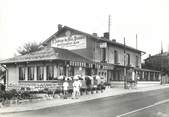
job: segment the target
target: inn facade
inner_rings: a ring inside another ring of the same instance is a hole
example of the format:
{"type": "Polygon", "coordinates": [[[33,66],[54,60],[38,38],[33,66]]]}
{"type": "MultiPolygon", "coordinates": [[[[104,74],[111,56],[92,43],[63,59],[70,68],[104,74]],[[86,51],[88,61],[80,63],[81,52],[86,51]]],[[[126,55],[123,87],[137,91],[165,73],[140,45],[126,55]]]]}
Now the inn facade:
{"type": "Polygon", "coordinates": [[[159,81],[160,72],[156,71],[143,69],[141,67],[141,57],[145,52],[123,44],[118,42],[115,40],[109,40],[109,34],[105,32],[103,37],[98,37],[96,33],[90,34],[77,30],[67,26],[58,25],[58,31],[52,35],[46,40],[41,44],[45,47],[42,50],[30,53],[31,54],[21,55],[16,57],[1,61],[0,64],[6,65],[7,69],[6,78],[7,83],[6,86],[9,87],[14,87],[19,88],[22,86],[32,87],[35,88],[54,87],[58,86],[58,80],[61,76],[65,76],[70,77],[76,75],[86,75],[90,76],[97,75],[101,76],[105,81],[110,83],[117,82],[124,82],[124,68],[130,69],[132,68],[140,76],[140,80],[144,80],[145,81],[150,80],[155,81],[159,81]]]}

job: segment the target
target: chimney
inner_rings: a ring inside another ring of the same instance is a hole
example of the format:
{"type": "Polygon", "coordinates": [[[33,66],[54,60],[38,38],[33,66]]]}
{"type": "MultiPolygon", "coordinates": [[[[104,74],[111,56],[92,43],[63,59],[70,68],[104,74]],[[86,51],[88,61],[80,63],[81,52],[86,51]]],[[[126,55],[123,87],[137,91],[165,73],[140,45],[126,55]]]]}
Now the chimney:
{"type": "Polygon", "coordinates": [[[109,39],[109,33],[107,32],[104,33],[104,38],[109,39]]]}
{"type": "Polygon", "coordinates": [[[116,42],[116,39],[112,39],[112,42],[116,42]]]}
{"type": "Polygon", "coordinates": [[[58,31],[62,29],[62,25],[60,24],[58,24],[58,31]]]}
{"type": "Polygon", "coordinates": [[[96,37],[97,37],[97,33],[93,33],[92,35],[96,37]]]}

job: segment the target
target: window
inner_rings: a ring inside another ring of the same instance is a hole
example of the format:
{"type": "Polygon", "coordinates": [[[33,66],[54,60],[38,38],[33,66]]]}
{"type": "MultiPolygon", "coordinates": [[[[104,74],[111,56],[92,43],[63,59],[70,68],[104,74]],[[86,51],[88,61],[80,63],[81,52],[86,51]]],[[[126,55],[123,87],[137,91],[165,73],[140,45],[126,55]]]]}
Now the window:
{"type": "Polygon", "coordinates": [[[47,80],[54,80],[54,66],[47,66],[47,80]]]}
{"type": "Polygon", "coordinates": [[[102,48],[102,62],[106,62],[106,48],[102,48]]]}
{"type": "Polygon", "coordinates": [[[127,53],[127,65],[130,65],[130,54],[127,53]]]}
{"type": "Polygon", "coordinates": [[[44,67],[42,66],[37,66],[37,80],[43,80],[44,78],[44,67]]]}
{"type": "Polygon", "coordinates": [[[74,68],[71,66],[69,66],[68,69],[68,76],[74,76],[74,68]]]}
{"type": "Polygon", "coordinates": [[[28,67],[28,80],[34,80],[34,67],[28,67]]]}
{"type": "Polygon", "coordinates": [[[136,67],[140,66],[139,65],[139,58],[140,57],[136,56],[136,67]]]}
{"type": "Polygon", "coordinates": [[[118,64],[118,53],[115,49],[114,54],[114,63],[117,64],[118,64]]]}
{"type": "Polygon", "coordinates": [[[61,76],[62,75],[66,75],[65,67],[64,67],[61,65],[59,65],[59,75],[61,76]]]}
{"type": "Polygon", "coordinates": [[[19,67],[19,80],[25,80],[25,67],[19,67]]]}

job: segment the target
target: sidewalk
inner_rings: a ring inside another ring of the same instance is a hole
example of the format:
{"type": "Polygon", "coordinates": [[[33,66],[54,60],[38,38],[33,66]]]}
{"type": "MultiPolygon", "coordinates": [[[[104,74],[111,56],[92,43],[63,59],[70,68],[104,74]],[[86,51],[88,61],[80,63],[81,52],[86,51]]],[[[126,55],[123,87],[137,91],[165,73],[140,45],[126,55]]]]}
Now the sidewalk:
{"type": "Polygon", "coordinates": [[[139,87],[136,89],[131,89],[115,88],[107,88],[102,94],[101,92],[93,94],[85,95],[79,97],[81,98],[77,99],[56,99],[46,100],[42,100],[34,102],[34,101],[30,103],[24,104],[13,105],[9,107],[6,107],[0,108],[0,114],[7,113],[19,112],[24,111],[36,110],[45,108],[49,108],[51,107],[64,105],[69,104],[81,102],[105,97],[114,96],[122,95],[137,92],[144,92],[152,90],[162,89],[165,88],[169,88],[169,85],[158,85],[155,87],[156,86],[144,87],[139,87]]]}

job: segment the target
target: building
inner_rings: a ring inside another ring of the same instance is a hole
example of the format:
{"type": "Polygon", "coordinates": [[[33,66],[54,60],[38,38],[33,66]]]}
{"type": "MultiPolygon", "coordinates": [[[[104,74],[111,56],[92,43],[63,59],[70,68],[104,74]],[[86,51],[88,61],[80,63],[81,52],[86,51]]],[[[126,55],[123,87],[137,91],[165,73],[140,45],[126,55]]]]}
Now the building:
{"type": "MultiPolygon", "coordinates": [[[[124,45],[120,43],[116,42],[116,40],[112,40],[112,41],[108,39],[108,33],[104,33],[104,37],[97,37],[97,34],[95,33],[92,35],[76,30],[66,26],[62,27],[64,28],[60,28],[60,30],[54,34],[48,39],[47,39],[43,44],[49,47],[53,47],[64,48],[76,53],[92,61],[97,64],[103,65],[104,68],[100,69],[97,69],[97,73],[104,76],[107,80],[115,80],[120,81],[118,80],[123,80],[121,76],[123,72],[124,64],[124,45]],[[75,41],[74,41],[73,37],[79,38],[74,40],[77,40],[75,41]],[[70,36],[70,41],[69,39],[65,40],[70,36]],[[74,43],[76,44],[71,44],[74,43]]],[[[125,46],[126,56],[126,60],[125,66],[127,66],[135,68],[141,68],[141,56],[143,52],[134,48],[127,46],[125,46]]],[[[91,73],[88,74],[91,75],[91,73]]]]}
{"type": "Polygon", "coordinates": [[[163,52],[153,55],[148,55],[150,56],[143,61],[145,61],[143,65],[142,65],[144,69],[148,69],[157,70],[162,72],[162,76],[166,76],[164,75],[168,76],[164,78],[166,79],[163,79],[164,82],[162,83],[168,83],[169,81],[169,76],[168,78],[169,74],[169,52],[165,52],[161,51],[163,52]]]}
{"type": "Polygon", "coordinates": [[[124,81],[124,68],[130,69],[131,68],[141,73],[144,71],[141,68],[141,57],[144,52],[126,45],[119,43],[115,40],[109,40],[109,34],[105,32],[103,37],[98,37],[96,33],[92,34],[93,35],[71,28],[66,26],[62,27],[62,25],[58,25],[58,31],[42,43],[44,47],[45,45],[45,48],[39,51],[24,55],[19,56],[5,60],[0,62],[0,64],[6,65],[7,69],[7,87],[13,87],[18,88],[22,86],[42,88],[47,87],[58,86],[58,80],[59,76],[72,76],[77,74],[82,75],[87,75],[91,76],[96,74],[100,76],[107,82],[124,81]]]}

